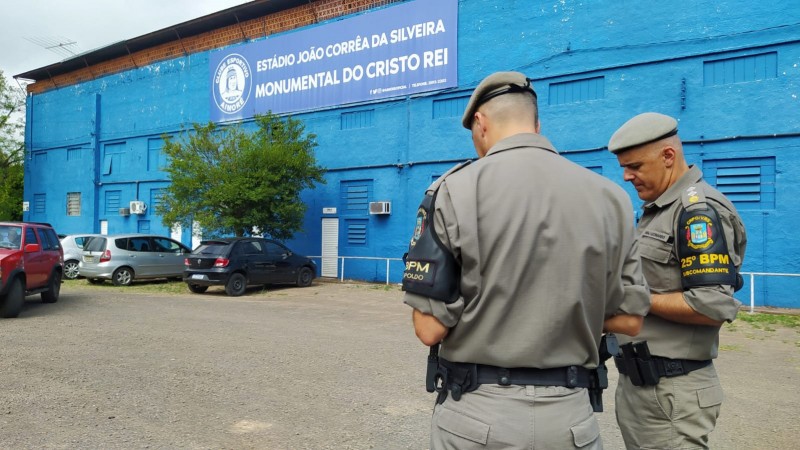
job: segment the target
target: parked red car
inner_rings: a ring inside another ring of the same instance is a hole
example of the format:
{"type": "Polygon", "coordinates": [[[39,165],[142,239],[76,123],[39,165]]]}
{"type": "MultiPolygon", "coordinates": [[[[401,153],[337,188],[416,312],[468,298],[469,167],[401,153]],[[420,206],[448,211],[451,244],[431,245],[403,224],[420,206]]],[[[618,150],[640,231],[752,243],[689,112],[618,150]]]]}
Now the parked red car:
{"type": "Polygon", "coordinates": [[[5,318],[17,317],[21,311],[26,296],[40,293],[43,303],[55,303],[59,296],[63,270],[63,251],[57,234],[49,224],[25,222],[0,222],[0,317],[5,318]]]}

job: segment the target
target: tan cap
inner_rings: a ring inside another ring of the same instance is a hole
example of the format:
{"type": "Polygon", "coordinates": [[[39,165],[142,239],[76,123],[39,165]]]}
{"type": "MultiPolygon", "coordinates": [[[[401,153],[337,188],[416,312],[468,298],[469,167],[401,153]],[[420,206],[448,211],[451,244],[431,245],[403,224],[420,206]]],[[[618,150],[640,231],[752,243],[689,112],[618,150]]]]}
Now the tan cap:
{"type": "Polygon", "coordinates": [[[610,139],[608,146],[609,151],[615,154],[622,152],[626,150],[663,139],[677,134],[677,127],[678,125],[677,120],[669,116],[653,112],[646,112],[638,115],[630,119],[615,132],[610,139]]]}
{"type": "Polygon", "coordinates": [[[536,94],[531,84],[531,80],[520,72],[497,72],[490,75],[483,80],[475,89],[468,103],[462,118],[462,125],[467,129],[471,129],[472,121],[475,111],[485,102],[497,96],[511,92],[531,92],[536,98],[536,94]]]}

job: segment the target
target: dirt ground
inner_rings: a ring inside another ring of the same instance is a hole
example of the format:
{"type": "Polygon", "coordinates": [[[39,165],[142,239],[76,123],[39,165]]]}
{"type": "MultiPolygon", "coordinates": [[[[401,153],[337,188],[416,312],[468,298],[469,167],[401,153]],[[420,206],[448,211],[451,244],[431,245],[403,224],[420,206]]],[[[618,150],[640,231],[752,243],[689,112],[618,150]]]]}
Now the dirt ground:
{"type": "MultiPolygon", "coordinates": [[[[426,348],[413,337],[409,308],[402,304],[402,293],[394,286],[316,282],[311,288],[252,289],[245,297],[231,298],[213,289],[204,295],[143,293],[140,289],[66,284],[58,304],[44,304],[31,296],[19,318],[0,321],[0,431],[0,449],[426,449],[433,396],[424,391],[426,348]]],[[[797,449],[800,369],[800,331],[789,328],[757,328],[739,320],[722,331],[720,356],[716,363],[727,396],[718,426],[711,438],[712,449],[797,449]]],[[[610,370],[612,388],[604,394],[606,412],[598,414],[606,449],[621,449],[623,444],[614,420],[613,388],[617,371],[610,370]]]]}

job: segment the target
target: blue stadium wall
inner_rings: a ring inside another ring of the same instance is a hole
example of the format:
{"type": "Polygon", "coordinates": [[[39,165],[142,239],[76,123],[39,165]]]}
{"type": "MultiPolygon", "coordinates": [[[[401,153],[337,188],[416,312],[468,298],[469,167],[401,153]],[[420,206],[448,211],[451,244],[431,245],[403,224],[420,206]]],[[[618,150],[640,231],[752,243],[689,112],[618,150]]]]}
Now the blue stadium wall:
{"type": "MultiPolygon", "coordinates": [[[[475,157],[469,132],[460,127],[460,115],[473,88],[485,76],[497,70],[519,70],[531,77],[539,96],[542,131],[567,158],[617,181],[630,193],[635,209],[642,204],[623,179],[615,158],[604,149],[612,132],[632,115],[650,110],[676,116],[689,162],[700,166],[709,182],[730,195],[742,215],[749,235],[744,272],[800,274],[800,240],[794,235],[800,222],[798,170],[800,156],[800,2],[784,0],[767,4],[745,0],[652,2],[463,0],[458,2],[458,88],[444,91],[296,114],[318,138],[317,159],[328,171],[325,184],[303,194],[308,207],[303,230],[288,244],[298,252],[320,256],[323,218],[338,218],[338,256],[399,259],[406,249],[424,187],[457,162],[475,157]],[[391,215],[369,215],[370,201],[391,201],[391,215]],[[323,214],[323,208],[335,208],[336,214],[323,214]]],[[[109,233],[140,231],[171,235],[154,211],[160,190],[167,185],[160,136],[175,135],[192,123],[209,121],[209,52],[201,52],[37,94],[28,97],[26,143],[29,154],[25,168],[25,220],[51,222],[60,233],[100,232],[100,221],[107,221],[109,233]],[[143,200],[149,207],[144,215],[121,216],[118,211],[132,200],[143,200]],[[67,193],[80,193],[80,215],[68,215],[67,193]]],[[[799,278],[756,276],[753,291],[756,306],[800,307],[799,278]]],[[[345,259],[344,278],[384,282],[387,264],[383,259],[349,259],[345,259]]],[[[389,263],[389,281],[400,282],[402,264],[395,259],[389,263]]],[[[750,303],[750,278],[736,297],[750,303]]],[[[191,231],[183,230],[182,241],[191,244],[191,231]]]]}

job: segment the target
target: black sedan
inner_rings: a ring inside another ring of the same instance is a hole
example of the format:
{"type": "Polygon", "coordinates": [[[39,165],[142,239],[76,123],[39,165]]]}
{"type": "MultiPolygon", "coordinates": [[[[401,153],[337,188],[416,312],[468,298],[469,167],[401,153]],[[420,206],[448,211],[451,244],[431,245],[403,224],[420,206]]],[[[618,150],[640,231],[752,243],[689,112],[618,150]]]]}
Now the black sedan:
{"type": "Polygon", "coordinates": [[[223,285],[228,296],[243,296],[248,285],[287,284],[295,284],[300,287],[305,287],[311,284],[316,275],[316,265],[310,258],[296,254],[282,244],[272,240],[254,237],[205,240],[184,260],[185,268],[183,278],[191,292],[204,293],[210,286],[223,285]]]}

